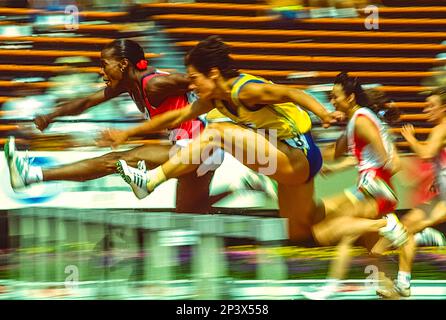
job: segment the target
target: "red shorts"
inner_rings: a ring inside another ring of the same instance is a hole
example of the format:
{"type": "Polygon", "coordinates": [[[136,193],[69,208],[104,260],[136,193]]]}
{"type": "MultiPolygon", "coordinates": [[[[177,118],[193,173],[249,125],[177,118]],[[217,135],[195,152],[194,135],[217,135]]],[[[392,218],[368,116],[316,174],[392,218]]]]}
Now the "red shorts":
{"type": "MultiPolygon", "coordinates": [[[[376,179],[379,179],[386,183],[389,189],[391,189],[395,194],[395,190],[391,182],[392,173],[382,168],[372,168],[361,171],[359,176],[358,183],[357,187],[359,192],[363,193],[361,190],[360,186],[363,175],[367,174],[370,178],[370,175],[376,179]]],[[[378,206],[378,216],[382,216],[389,213],[394,212],[397,206],[398,202],[387,198],[381,197],[377,197],[379,198],[375,198],[378,206]]]]}

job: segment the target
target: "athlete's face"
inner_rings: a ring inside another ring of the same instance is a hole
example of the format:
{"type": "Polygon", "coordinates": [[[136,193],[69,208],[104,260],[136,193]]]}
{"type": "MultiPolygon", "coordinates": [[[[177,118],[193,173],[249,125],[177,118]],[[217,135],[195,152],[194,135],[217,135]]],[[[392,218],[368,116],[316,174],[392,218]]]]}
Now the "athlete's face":
{"type": "Polygon", "coordinates": [[[212,72],[209,76],[204,75],[204,74],[199,72],[194,66],[190,65],[187,68],[188,76],[190,80],[190,89],[195,91],[196,94],[202,99],[208,99],[212,98],[212,96],[216,88],[216,84],[215,80],[216,80],[212,72]]]}
{"type": "Polygon", "coordinates": [[[103,50],[101,53],[101,70],[100,74],[102,75],[104,81],[108,87],[116,87],[123,77],[123,72],[121,71],[123,68],[123,64],[119,60],[114,57],[111,50],[103,50]]]}
{"type": "Polygon", "coordinates": [[[438,95],[431,95],[426,99],[427,105],[424,111],[427,115],[427,120],[430,122],[436,122],[442,119],[442,118],[445,114],[446,105],[442,104],[441,97],[438,95]]]}
{"type": "Polygon", "coordinates": [[[335,84],[333,87],[330,98],[330,101],[336,109],[336,110],[344,112],[348,111],[351,106],[352,101],[353,99],[352,95],[348,97],[346,95],[342,85],[340,84],[335,84]]]}

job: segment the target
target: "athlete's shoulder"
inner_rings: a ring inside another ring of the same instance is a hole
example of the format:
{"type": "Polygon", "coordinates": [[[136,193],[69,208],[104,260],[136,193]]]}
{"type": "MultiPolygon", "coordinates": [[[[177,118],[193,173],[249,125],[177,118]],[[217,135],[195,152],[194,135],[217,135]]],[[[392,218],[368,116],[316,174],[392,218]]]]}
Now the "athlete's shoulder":
{"type": "Polygon", "coordinates": [[[243,86],[243,87],[248,84],[257,83],[273,83],[259,76],[257,76],[245,73],[241,73],[236,79],[234,83],[234,87],[241,86],[239,87],[243,86]]]}
{"type": "Polygon", "coordinates": [[[362,107],[356,111],[352,119],[357,124],[359,120],[360,123],[368,122],[372,122],[378,125],[382,123],[382,122],[375,112],[374,112],[370,109],[366,107],[362,107]]]}
{"type": "Polygon", "coordinates": [[[234,82],[232,90],[232,97],[237,96],[238,98],[243,100],[259,96],[265,89],[265,84],[270,84],[273,83],[260,77],[254,76],[247,74],[241,74],[234,82]]]}
{"type": "Polygon", "coordinates": [[[379,122],[373,117],[369,114],[360,112],[362,113],[357,113],[355,118],[353,119],[352,120],[352,125],[354,133],[360,137],[369,138],[373,132],[378,132],[378,134],[381,130],[381,126],[379,122]]]}
{"type": "Polygon", "coordinates": [[[355,113],[355,115],[360,116],[360,115],[365,116],[371,117],[372,118],[376,118],[377,116],[370,108],[366,107],[360,107],[355,113]]]}
{"type": "Polygon", "coordinates": [[[189,86],[189,80],[186,74],[180,73],[172,73],[158,72],[154,72],[148,83],[150,87],[151,86],[156,86],[160,87],[167,86],[170,88],[173,86],[177,86],[182,88],[185,87],[189,86]]]}
{"type": "Polygon", "coordinates": [[[149,96],[162,96],[181,95],[186,93],[189,89],[190,82],[186,74],[177,73],[167,74],[158,73],[154,76],[146,83],[145,88],[149,94],[149,96]]]}

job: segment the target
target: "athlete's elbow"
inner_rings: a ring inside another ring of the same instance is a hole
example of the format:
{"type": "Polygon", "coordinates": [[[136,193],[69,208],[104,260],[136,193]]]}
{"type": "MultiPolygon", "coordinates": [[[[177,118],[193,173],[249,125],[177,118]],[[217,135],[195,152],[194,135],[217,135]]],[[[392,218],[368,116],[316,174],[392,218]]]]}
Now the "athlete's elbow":
{"type": "Polygon", "coordinates": [[[69,116],[73,116],[82,114],[85,110],[89,109],[93,104],[87,99],[80,99],[82,100],[74,101],[72,107],[67,109],[66,115],[69,116]]]}

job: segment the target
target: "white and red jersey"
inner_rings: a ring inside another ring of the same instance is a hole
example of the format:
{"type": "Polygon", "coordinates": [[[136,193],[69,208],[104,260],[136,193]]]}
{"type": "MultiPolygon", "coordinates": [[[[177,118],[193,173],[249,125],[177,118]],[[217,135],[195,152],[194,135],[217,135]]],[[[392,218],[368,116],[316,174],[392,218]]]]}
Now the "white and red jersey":
{"type": "Polygon", "coordinates": [[[358,159],[358,168],[359,172],[372,169],[382,169],[385,164],[369,143],[364,141],[355,134],[355,124],[358,117],[365,117],[374,123],[379,132],[385,149],[387,153],[388,159],[393,160],[394,148],[392,141],[389,135],[387,125],[380,120],[375,113],[366,107],[362,107],[355,112],[347,124],[347,135],[349,151],[358,159]]]}
{"type": "Polygon", "coordinates": [[[442,149],[434,160],[436,180],[436,184],[437,184],[440,197],[444,200],[446,200],[446,147],[443,147],[442,149]]]}
{"type": "MultiPolygon", "coordinates": [[[[358,117],[366,117],[373,122],[378,130],[388,157],[393,162],[394,146],[388,133],[386,124],[379,119],[374,112],[367,108],[363,107],[355,112],[347,125],[347,135],[349,151],[357,158],[359,174],[358,185],[358,189],[361,190],[361,182],[365,176],[375,179],[382,179],[394,192],[394,190],[391,180],[393,173],[390,168],[388,168],[384,162],[374,150],[370,144],[359,137],[355,132],[355,124],[358,117]]],[[[378,206],[378,215],[381,216],[395,210],[397,205],[397,200],[392,200],[380,197],[375,199],[378,206]]]]}

